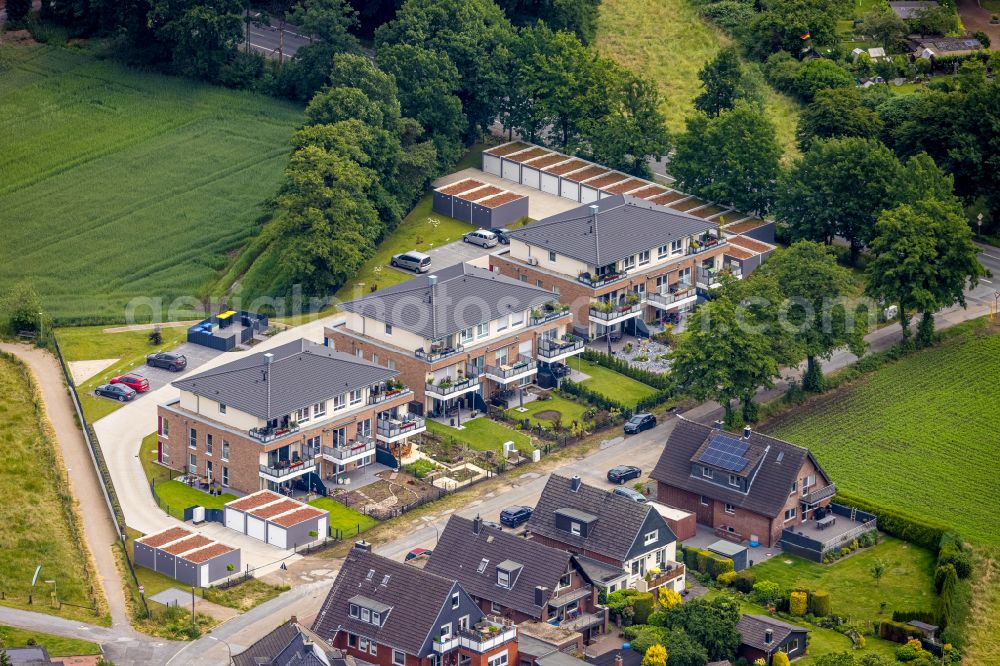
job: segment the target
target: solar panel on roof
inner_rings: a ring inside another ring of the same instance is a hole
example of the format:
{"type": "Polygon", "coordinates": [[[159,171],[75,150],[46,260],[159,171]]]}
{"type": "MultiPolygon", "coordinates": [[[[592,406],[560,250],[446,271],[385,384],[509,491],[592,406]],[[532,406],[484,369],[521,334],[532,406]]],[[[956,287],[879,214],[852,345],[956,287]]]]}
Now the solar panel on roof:
{"type": "Polygon", "coordinates": [[[703,463],[731,471],[742,471],[749,462],[744,456],[749,447],[748,443],[742,440],[717,433],[710,441],[708,446],[699,459],[703,463]]]}

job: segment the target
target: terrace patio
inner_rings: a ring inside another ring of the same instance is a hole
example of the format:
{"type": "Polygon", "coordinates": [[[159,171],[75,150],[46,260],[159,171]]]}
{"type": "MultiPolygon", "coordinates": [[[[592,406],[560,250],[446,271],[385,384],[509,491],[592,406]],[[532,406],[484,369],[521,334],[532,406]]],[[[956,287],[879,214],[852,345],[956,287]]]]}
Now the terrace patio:
{"type": "Polygon", "coordinates": [[[877,528],[876,517],[872,514],[837,504],[831,503],[825,516],[818,520],[812,518],[783,531],[781,543],[782,548],[786,551],[814,561],[822,561],[824,554],[848,545],[863,534],[877,528]]]}

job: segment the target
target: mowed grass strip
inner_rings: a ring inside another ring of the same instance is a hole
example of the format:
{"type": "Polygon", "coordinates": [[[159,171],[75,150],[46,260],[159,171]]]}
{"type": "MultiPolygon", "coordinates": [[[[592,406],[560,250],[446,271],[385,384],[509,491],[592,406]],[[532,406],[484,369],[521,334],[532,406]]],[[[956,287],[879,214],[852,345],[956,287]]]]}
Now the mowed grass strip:
{"type": "Polygon", "coordinates": [[[40,47],[0,49],[5,68],[0,73],[0,133],[8,139],[0,156],[0,210],[18,225],[8,225],[0,252],[0,284],[30,277],[41,294],[46,312],[61,321],[95,317],[124,319],[125,306],[132,298],[161,299],[165,308],[179,296],[197,297],[228,263],[227,253],[242,246],[256,231],[262,201],[276,191],[289,149],[288,138],[303,119],[300,107],[269,98],[135,70],[64,49],[40,47]]]}
{"type": "Polygon", "coordinates": [[[10,648],[23,647],[34,645],[44,646],[51,657],[89,656],[101,654],[101,648],[97,643],[40,632],[25,630],[13,627],[0,625],[0,645],[10,648]]]}
{"type": "Polygon", "coordinates": [[[511,418],[520,419],[529,419],[532,426],[541,426],[551,428],[554,423],[557,413],[560,423],[564,427],[568,427],[575,421],[582,426],[584,422],[584,414],[587,409],[585,405],[552,394],[548,400],[535,400],[525,405],[526,412],[521,412],[514,408],[510,409],[507,413],[511,418]]]}
{"type": "MultiPolygon", "coordinates": [[[[662,94],[662,111],[672,132],[682,132],[685,127],[685,118],[694,111],[693,100],[702,91],[698,72],[720,49],[732,41],[719,28],[703,20],[689,0],[602,0],[595,49],[629,69],[656,82],[662,94]]],[[[780,142],[788,155],[796,155],[795,136],[799,105],[791,99],[765,85],[765,102],[769,117],[776,125],[780,142]]]]}
{"type": "Polygon", "coordinates": [[[475,419],[463,421],[461,430],[432,420],[427,420],[427,427],[429,431],[443,437],[449,437],[466,444],[469,448],[480,451],[490,451],[501,452],[503,443],[513,441],[517,449],[524,453],[529,453],[533,450],[529,438],[526,434],[483,416],[475,419]]]}
{"type": "Polygon", "coordinates": [[[581,382],[581,385],[604,396],[609,399],[630,407],[635,405],[639,400],[655,395],[656,390],[650,386],[597,364],[586,361],[578,356],[568,360],[567,365],[591,377],[581,382]]]}
{"type": "Polygon", "coordinates": [[[26,367],[10,355],[0,353],[0,448],[3,452],[3,463],[0,467],[0,521],[4,526],[0,533],[0,604],[90,622],[102,622],[91,609],[95,602],[91,595],[91,585],[98,586],[94,572],[88,577],[89,557],[80,541],[83,526],[70,524],[78,518],[70,508],[73,502],[62,462],[50,428],[42,426],[35,406],[40,401],[26,367]],[[60,610],[51,605],[49,595],[53,588],[46,580],[52,580],[64,605],[60,610]],[[32,578],[38,565],[42,566],[35,589],[31,588],[32,578]],[[33,605],[28,604],[28,593],[34,593],[33,605]]]}
{"type": "Polygon", "coordinates": [[[348,507],[328,497],[320,497],[309,502],[310,505],[322,510],[328,511],[330,515],[330,527],[334,530],[339,530],[343,538],[355,536],[369,529],[379,522],[375,519],[348,507]]]}

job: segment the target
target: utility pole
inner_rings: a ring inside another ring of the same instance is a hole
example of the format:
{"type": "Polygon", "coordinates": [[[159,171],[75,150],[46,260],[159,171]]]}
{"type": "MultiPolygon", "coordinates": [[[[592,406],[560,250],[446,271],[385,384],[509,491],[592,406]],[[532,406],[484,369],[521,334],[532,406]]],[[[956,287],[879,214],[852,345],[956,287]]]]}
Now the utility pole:
{"type": "Polygon", "coordinates": [[[195,589],[193,585],[191,588],[191,617],[192,629],[196,628],[195,601],[195,589]]]}

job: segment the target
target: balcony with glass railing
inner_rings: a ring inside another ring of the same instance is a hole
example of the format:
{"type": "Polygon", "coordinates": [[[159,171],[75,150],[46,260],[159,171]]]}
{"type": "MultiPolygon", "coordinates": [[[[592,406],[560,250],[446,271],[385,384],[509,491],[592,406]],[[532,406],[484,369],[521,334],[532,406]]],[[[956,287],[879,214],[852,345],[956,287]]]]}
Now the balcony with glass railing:
{"type": "Polygon", "coordinates": [[[559,361],[574,355],[582,353],[586,343],[584,339],[580,337],[568,334],[563,336],[551,338],[542,338],[539,342],[536,354],[538,359],[549,363],[559,361]]]}
{"type": "Polygon", "coordinates": [[[605,301],[593,303],[590,307],[588,314],[589,321],[607,326],[622,322],[635,317],[641,316],[645,298],[645,294],[642,294],[637,302],[633,303],[626,303],[619,305],[615,305],[605,301]]]}
{"type": "Polygon", "coordinates": [[[259,465],[259,475],[273,481],[282,481],[289,480],[316,470],[317,466],[316,458],[320,452],[319,447],[303,447],[300,451],[292,452],[290,459],[269,458],[266,463],[259,465]]]}
{"type": "Polygon", "coordinates": [[[445,377],[434,383],[425,383],[425,390],[426,394],[439,399],[446,399],[477,390],[481,384],[481,380],[478,369],[471,366],[467,366],[465,375],[457,378],[445,377]]]}
{"type": "Polygon", "coordinates": [[[411,413],[383,418],[379,418],[376,422],[376,438],[383,443],[392,443],[422,432],[426,431],[426,423],[424,417],[411,413]]]}
{"type": "Polygon", "coordinates": [[[375,440],[370,437],[364,437],[334,446],[323,446],[321,455],[325,459],[343,464],[357,459],[374,451],[375,447],[375,440]]]}
{"type": "Polygon", "coordinates": [[[450,636],[444,637],[437,636],[433,638],[433,648],[436,653],[443,654],[459,648],[481,654],[490,652],[507,643],[517,639],[517,630],[515,626],[504,624],[491,624],[487,622],[480,627],[467,629],[460,629],[450,636]]]}
{"type": "Polygon", "coordinates": [[[669,290],[665,293],[653,292],[646,295],[647,303],[660,309],[670,309],[691,303],[695,301],[697,297],[696,291],[693,286],[685,283],[679,283],[670,286],[669,290]]]}
{"type": "Polygon", "coordinates": [[[488,378],[498,383],[505,384],[520,380],[537,373],[537,364],[536,360],[526,355],[519,354],[517,358],[513,363],[497,365],[486,365],[484,375],[488,378]]]}

